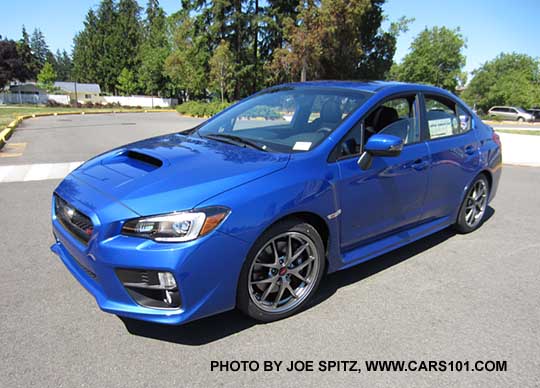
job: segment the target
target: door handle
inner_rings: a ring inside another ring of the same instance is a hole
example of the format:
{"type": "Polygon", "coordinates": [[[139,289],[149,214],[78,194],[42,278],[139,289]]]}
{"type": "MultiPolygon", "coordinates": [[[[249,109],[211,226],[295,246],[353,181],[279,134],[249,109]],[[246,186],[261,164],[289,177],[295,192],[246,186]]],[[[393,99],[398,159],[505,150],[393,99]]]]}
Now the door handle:
{"type": "Polygon", "coordinates": [[[465,153],[469,155],[471,155],[475,153],[476,149],[473,145],[469,145],[465,147],[465,153]]]}
{"type": "Polygon", "coordinates": [[[423,170],[428,167],[428,163],[426,160],[422,159],[417,159],[412,164],[412,166],[415,170],[419,171],[423,170]]]}

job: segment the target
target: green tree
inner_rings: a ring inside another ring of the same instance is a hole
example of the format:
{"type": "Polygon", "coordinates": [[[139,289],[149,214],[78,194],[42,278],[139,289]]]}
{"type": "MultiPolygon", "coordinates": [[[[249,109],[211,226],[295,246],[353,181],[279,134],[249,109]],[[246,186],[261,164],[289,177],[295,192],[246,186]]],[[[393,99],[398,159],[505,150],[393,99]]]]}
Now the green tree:
{"type": "Polygon", "coordinates": [[[398,35],[401,31],[405,31],[410,20],[402,18],[397,23],[392,23],[389,31],[382,31],[381,26],[384,16],[382,10],[383,0],[302,0],[295,19],[286,19],[284,23],[284,47],[276,50],[270,69],[281,79],[297,79],[304,80],[308,78],[349,79],[384,78],[390,69],[398,35]]]}
{"type": "Polygon", "coordinates": [[[118,5],[118,15],[114,26],[113,27],[111,39],[114,43],[115,70],[119,73],[125,68],[131,70],[135,75],[140,63],[138,54],[142,40],[142,26],[140,18],[140,8],[136,0],[119,0],[118,5]]]}
{"type": "Polygon", "coordinates": [[[126,96],[133,95],[136,91],[138,87],[134,74],[131,70],[124,68],[119,75],[117,80],[118,82],[116,86],[121,93],[121,94],[126,96]]]}
{"type": "Polygon", "coordinates": [[[227,96],[231,94],[234,89],[234,56],[230,49],[229,43],[223,40],[216,49],[210,60],[210,85],[211,89],[219,94],[222,102],[224,102],[227,96]]]}
{"type": "Polygon", "coordinates": [[[167,86],[169,79],[165,73],[165,61],[170,53],[170,47],[167,34],[167,20],[164,11],[160,6],[158,0],[149,0],[146,10],[146,18],[144,22],[144,35],[143,42],[140,49],[140,66],[138,72],[139,82],[143,92],[153,95],[157,94],[161,96],[166,92],[167,86]]]}
{"type": "Polygon", "coordinates": [[[104,89],[107,87],[102,76],[102,69],[106,67],[103,63],[103,57],[101,33],[98,34],[98,17],[92,9],[87,12],[83,30],[76,35],[74,39],[73,60],[73,81],[97,83],[104,89]]]}
{"type": "Polygon", "coordinates": [[[19,75],[19,80],[22,81],[30,79],[35,79],[39,70],[39,66],[36,57],[34,56],[30,47],[30,38],[23,24],[22,31],[22,35],[21,39],[17,43],[17,48],[18,54],[21,60],[21,64],[18,71],[19,75]]]}
{"type": "Polygon", "coordinates": [[[512,105],[527,108],[540,105],[540,61],[527,55],[514,53],[510,54],[502,53],[494,59],[485,63],[472,73],[473,77],[462,95],[463,99],[471,105],[475,105],[484,112],[494,105],[512,105]]]}
{"type": "Polygon", "coordinates": [[[164,65],[165,73],[171,80],[171,88],[184,100],[200,97],[206,97],[206,90],[208,85],[207,68],[210,55],[206,47],[206,35],[197,33],[196,19],[189,14],[189,12],[182,10],[172,16],[173,41],[170,55],[167,58],[164,65]]]}
{"type": "Polygon", "coordinates": [[[33,32],[30,38],[29,44],[33,54],[37,61],[39,69],[41,69],[47,61],[50,54],[50,51],[45,39],[44,35],[40,29],[36,28],[33,32]]]}
{"type": "Polygon", "coordinates": [[[37,77],[38,85],[43,88],[50,92],[54,92],[54,83],[57,79],[57,75],[53,67],[49,62],[46,61],[37,77]]]}
{"type": "Polygon", "coordinates": [[[323,28],[318,5],[315,0],[304,0],[298,8],[299,10],[295,20],[289,18],[284,21],[284,29],[285,43],[283,48],[276,49],[270,66],[270,72],[274,74],[272,81],[276,82],[291,81],[296,80],[299,74],[301,81],[306,81],[309,72],[310,77],[314,78],[321,72],[321,57],[323,53],[323,28]]]}
{"type": "Polygon", "coordinates": [[[17,80],[23,82],[30,78],[32,75],[25,63],[24,57],[21,55],[20,48],[20,44],[12,40],[2,39],[0,35],[0,89],[2,89],[12,81],[17,80]]]}
{"type": "Polygon", "coordinates": [[[121,0],[117,3],[113,0],[102,0],[96,11],[90,10],[87,15],[84,24],[84,28],[74,39],[73,64],[74,75],[76,80],[86,82],[96,82],[107,92],[111,93],[115,92],[118,78],[122,70],[126,68],[135,74],[139,64],[139,53],[141,38],[140,8],[135,0],[121,0]]]}
{"type": "Polygon", "coordinates": [[[447,89],[454,92],[457,86],[464,83],[466,79],[465,73],[462,70],[465,65],[465,57],[462,52],[466,46],[464,38],[458,29],[452,30],[445,27],[434,27],[431,29],[425,29],[416,37],[410,47],[410,51],[404,58],[400,64],[395,64],[391,70],[390,77],[400,81],[430,84],[447,89]]]}
{"type": "Polygon", "coordinates": [[[55,61],[53,65],[54,69],[57,74],[58,80],[63,81],[70,81],[71,79],[73,64],[71,59],[68,53],[64,50],[57,50],[55,56],[55,61]]]}

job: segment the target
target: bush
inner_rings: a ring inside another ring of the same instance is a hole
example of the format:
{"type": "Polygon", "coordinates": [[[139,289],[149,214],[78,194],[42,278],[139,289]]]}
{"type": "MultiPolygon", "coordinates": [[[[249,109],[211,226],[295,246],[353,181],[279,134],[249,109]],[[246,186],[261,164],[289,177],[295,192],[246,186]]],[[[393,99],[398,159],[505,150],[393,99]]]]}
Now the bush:
{"type": "Polygon", "coordinates": [[[95,107],[94,103],[90,102],[92,101],[88,101],[84,103],[83,106],[85,108],[93,108],[95,107]]]}
{"type": "Polygon", "coordinates": [[[45,105],[45,106],[50,107],[66,107],[69,105],[62,104],[54,100],[48,100],[45,105]]]}
{"type": "Polygon", "coordinates": [[[263,118],[267,120],[274,120],[282,118],[282,114],[276,110],[268,106],[256,106],[243,114],[243,117],[250,118],[263,118]]]}
{"type": "Polygon", "coordinates": [[[74,101],[73,100],[70,104],[70,107],[75,108],[81,108],[82,106],[83,105],[78,102],[74,101]]]}
{"type": "Polygon", "coordinates": [[[223,103],[219,101],[206,102],[202,101],[189,101],[181,104],[176,107],[176,109],[180,114],[197,117],[207,117],[212,116],[218,113],[226,108],[232,104],[227,102],[223,103]]]}

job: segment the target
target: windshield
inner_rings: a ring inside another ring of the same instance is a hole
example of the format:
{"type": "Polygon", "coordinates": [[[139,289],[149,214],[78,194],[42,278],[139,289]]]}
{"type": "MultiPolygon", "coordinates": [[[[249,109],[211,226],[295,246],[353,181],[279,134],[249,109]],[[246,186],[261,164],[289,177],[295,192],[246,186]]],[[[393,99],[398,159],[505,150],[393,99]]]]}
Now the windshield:
{"type": "Polygon", "coordinates": [[[519,107],[515,108],[520,112],[525,113],[529,113],[523,108],[519,107]]]}
{"type": "Polygon", "coordinates": [[[286,88],[274,89],[255,96],[239,104],[215,119],[199,127],[197,132],[200,136],[215,139],[245,141],[249,144],[255,144],[265,151],[282,152],[294,152],[309,151],[319,144],[349,115],[365,102],[373,93],[340,89],[318,88],[309,87],[299,88],[288,87],[286,88]]]}

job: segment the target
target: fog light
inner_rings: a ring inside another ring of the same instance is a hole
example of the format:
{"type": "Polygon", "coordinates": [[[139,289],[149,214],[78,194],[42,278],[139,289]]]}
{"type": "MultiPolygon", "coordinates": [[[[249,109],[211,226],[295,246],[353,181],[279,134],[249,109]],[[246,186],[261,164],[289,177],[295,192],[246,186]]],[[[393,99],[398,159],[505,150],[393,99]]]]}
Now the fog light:
{"type": "Polygon", "coordinates": [[[158,272],[158,277],[161,288],[166,289],[173,289],[177,287],[176,282],[172,273],[168,272],[158,272]]]}

